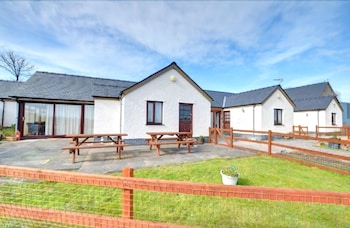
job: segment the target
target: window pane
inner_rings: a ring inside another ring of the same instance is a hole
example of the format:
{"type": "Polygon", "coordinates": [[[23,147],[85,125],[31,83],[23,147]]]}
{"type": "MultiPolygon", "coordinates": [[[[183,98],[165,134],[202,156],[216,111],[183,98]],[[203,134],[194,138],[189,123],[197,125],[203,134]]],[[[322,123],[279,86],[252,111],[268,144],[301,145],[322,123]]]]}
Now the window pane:
{"type": "Polygon", "coordinates": [[[336,125],[336,113],[332,113],[331,117],[332,125],[336,125]]]}
{"type": "Polygon", "coordinates": [[[155,105],[155,118],[154,122],[157,123],[162,123],[162,103],[158,102],[156,102],[155,105]]]}
{"type": "Polygon", "coordinates": [[[94,110],[94,106],[92,105],[85,105],[84,114],[84,133],[87,134],[93,133],[93,126],[94,110]]]}
{"type": "Polygon", "coordinates": [[[73,134],[77,134],[80,133],[81,108],[81,106],[79,105],[56,105],[55,114],[55,135],[73,134]]]}
{"type": "Polygon", "coordinates": [[[153,107],[153,102],[148,102],[147,107],[148,105],[147,110],[147,123],[152,123],[153,121],[153,109],[154,105],[153,107]]]}
{"type": "Polygon", "coordinates": [[[25,116],[24,114],[25,119],[23,133],[25,136],[38,135],[52,135],[52,127],[53,109],[53,105],[51,104],[35,103],[25,103],[25,116]]]}
{"type": "Polygon", "coordinates": [[[278,110],[278,123],[281,124],[282,120],[282,110],[278,110]]]}

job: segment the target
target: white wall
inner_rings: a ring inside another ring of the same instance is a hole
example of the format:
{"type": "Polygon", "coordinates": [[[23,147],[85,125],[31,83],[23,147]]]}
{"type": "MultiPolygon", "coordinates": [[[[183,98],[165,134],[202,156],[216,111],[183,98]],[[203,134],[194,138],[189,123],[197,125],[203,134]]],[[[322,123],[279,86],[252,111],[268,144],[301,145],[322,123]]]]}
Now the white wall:
{"type": "Polygon", "coordinates": [[[235,129],[254,130],[258,131],[263,129],[262,128],[262,122],[261,105],[249,105],[251,106],[233,107],[235,108],[225,109],[226,110],[230,110],[230,117],[231,127],[235,129]]]}
{"type": "Polygon", "coordinates": [[[3,125],[4,127],[8,127],[14,124],[17,124],[18,108],[18,104],[16,101],[6,100],[5,101],[5,102],[0,101],[0,122],[0,126],[2,123],[2,117],[3,119],[4,120],[3,125]],[[3,112],[3,109],[5,109],[4,114],[3,118],[2,116],[3,112]]]}
{"type": "Polygon", "coordinates": [[[261,106],[261,104],[245,106],[231,108],[226,110],[230,110],[231,118],[231,127],[235,129],[239,129],[261,131],[265,131],[269,130],[286,133],[292,131],[293,121],[293,106],[280,90],[276,90],[261,106]],[[274,109],[283,109],[282,125],[274,125],[274,109]]]}
{"type": "Polygon", "coordinates": [[[293,124],[293,118],[294,108],[287,98],[284,95],[280,90],[276,90],[263,105],[262,112],[263,119],[262,124],[262,129],[266,130],[270,130],[276,132],[280,132],[285,133],[292,132],[293,124]],[[282,109],[282,125],[275,125],[274,122],[274,109],[282,109]]]}
{"type": "Polygon", "coordinates": [[[325,121],[327,125],[325,126],[331,126],[342,127],[343,125],[342,111],[341,108],[335,100],[334,98],[330,103],[326,110],[325,111],[325,121]],[[332,113],[336,113],[336,125],[332,125],[332,117],[331,119],[332,113]]]}
{"type": "Polygon", "coordinates": [[[320,123],[324,123],[324,111],[307,111],[303,112],[295,112],[293,116],[294,116],[294,125],[297,126],[306,126],[308,127],[308,131],[315,132],[316,130],[316,125],[320,125],[320,123]]]}
{"type": "MultiPolygon", "coordinates": [[[[308,130],[312,132],[316,132],[316,125],[323,127],[326,126],[330,127],[334,126],[331,119],[332,113],[336,113],[336,127],[340,127],[343,126],[342,114],[343,114],[341,109],[337,102],[333,99],[325,110],[310,111],[296,112],[294,114],[294,125],[308,126],[308,130]]],[[[322,131],[326,131],[323,128],[322,131]]],[[[334,130],[329,130],[332,131],[334,130]]]]}
{"type": "Polygon", "coordinates": [[[96,98],[94,100],[94,133],[119,133],[121,132],[120,123],[120,101],[116,99],[96,98]]]}
{"type": "Polygon", "coordinates": [[[208,135],[208,129],[210,125],[210,115],[211,105],[209,100],[201,93],[188,81],[180,74],[176,70],[172,69],[145,84],[141,87],[136,89],[125,95],[122,101],[123,112],[122,117],[122,131],[129,134],[128,138],[145,138],[149,137],[145,132],[158,131],[179,131],[179,103],[184,103],[193,104],[193,136],[197,136],[201,135],[206,136],[208,135]],[[163,125],[146,125],[146,107],[147,101],[159,101],[163,102],[163,125]],[[173,75],[176,77],[176,81],[172,82],[169,77],[173,75]]]}

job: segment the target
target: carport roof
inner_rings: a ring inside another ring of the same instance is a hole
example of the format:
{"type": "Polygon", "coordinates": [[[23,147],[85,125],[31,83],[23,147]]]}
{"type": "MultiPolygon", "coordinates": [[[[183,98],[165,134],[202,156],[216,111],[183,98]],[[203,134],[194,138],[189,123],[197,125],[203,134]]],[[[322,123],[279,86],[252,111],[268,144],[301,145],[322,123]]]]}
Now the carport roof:
{"type": "MultiPolygon", "coordinates": [[[[279,89],[284,93],[284,91],[279,84],[274,86],[272,86],[264,88],[248,91],[232,95],[233,96],[227,97],[225,107],[234,107],[251,105],[264,103],[272,94],[274,92],[279,89]]],[[[291,103],[293,104],[292,100],[291,103]]]]}
{"type": "Polygon", "coordinates": [[[93,96],[102,97],[112,97],[117,98],[124,89],[129,87],[135,83],[135,82],[89,77],[45,72],[35,72],[28,80],[15,90],[13,92],[12,96],[20,98],[41,99],[54,100],[77,101],[93,101],[93,96]]]}
{"type": "Polygon", "coordinates": [[[220,108],[224,107],[224,102],[227,97],[234,95],[234,93],[224,92],[215,91],[209,90],[205,90],[208,95],[214,99],[211,102],[211,107],[220,108]]]}
{"type": "Polygon", "coordinates": [[[11,94],[12,94],[12,91],[16,90],[19,86],[23,84],[22,82],[12,81],[10,81],[0,80],[0,99],[9,99],[11,94]]]}

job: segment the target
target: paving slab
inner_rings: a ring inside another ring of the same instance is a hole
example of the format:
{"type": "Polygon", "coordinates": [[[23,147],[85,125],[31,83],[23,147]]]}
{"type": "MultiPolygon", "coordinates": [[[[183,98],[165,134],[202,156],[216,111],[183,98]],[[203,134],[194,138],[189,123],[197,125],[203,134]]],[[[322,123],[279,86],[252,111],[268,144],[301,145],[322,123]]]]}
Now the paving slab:
{"type": "MultiPolygon", "coordinates": [[[[72,164],[72,155],[66,150],[61,150],[62,147],[69,145],[71,139],[59,139],[39,139],[16,141],[14,142],[0,141],[0,165],[6,165],[54,170],[70,170],[83,173],[105,174],[107,173],[120,172],[125,167],[131,167],[135,169],[160,166],[190,162],[195,162],[219,158],[228,158],[234,156],[247,156],[253,154],[253,152],[206,143],[195,145],[191,148],[191,153],[187,153],[187,149],[184,145],[179,149],[173,145],[165,145],[161,147],[161,156],[156,155],[155,149],[150,151],[148,146],[129,146],[124,148],[121,161],[119,160],[114,148],[89,149],[81,150],[81,154],[76,157],[76,162],[72,164]]],[[[337,154],[345,156],[350,156],[350,152],[346,151],[327,149],[316,147],[317,141],[297,140],[276,140],[276,142],[324,152],[324,153],[337,154]]],[[[240,141],[234,143],[239,146],[248,147],[254,149],[267,150],[267,146],[260,144],[240,141]]],[[[294,150],[285,148],[273,147],[273,153],[284,153],[293,152],[294,150]]]]}
{"type": "Polygon", "coordinates": [[[62,147],[69,145],[70,139],[36,139],[34,140],[25,140],[12,142],[0,141],[0,165],[9,165],[14,166],[36,168],[54,170],[70,170],[83,173],[104,174],[108,173],[119,172],[125,167],[131,167],[135,169],[174,164],[179,164],[187,162],[195,162],[212,159],[238,156],[251,155],[251,152],[220,146],[216,146],[208,143],[195,145],[191,148],[191,153],[187,153],[187,149],[184,145],[179,149],[173,145],[161,146],[161,156],[156,155],[155,149],[150,151],[148,146],[130,146],[125,148],[122,154],[122,160],[118,159],[115,149],[111,148],[91,149],[81,150],[80,155],[76,157],[76,162],[72,164],[72,155],[66,150],[61,150],[62,147]]]}

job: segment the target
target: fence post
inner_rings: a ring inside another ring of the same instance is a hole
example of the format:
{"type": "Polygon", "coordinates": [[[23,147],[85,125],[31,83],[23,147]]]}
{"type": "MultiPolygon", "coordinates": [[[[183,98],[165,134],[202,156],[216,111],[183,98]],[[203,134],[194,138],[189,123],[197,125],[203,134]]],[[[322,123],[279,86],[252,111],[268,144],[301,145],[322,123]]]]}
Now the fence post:
{"type": "Polygon", "coordinates": [[[318,130],[319,132],[318,127],[318,126],[317,124],[315,128],[316,130],[315,135],[316,133],[316,138],[318,138],[318,133],[319,135],[318,130]]]}
{"type": "MultiPolygon", "coordinates": [[[[122,217],[126,219],[133,219],[133,189],[123,189],[122,192],[122,217]]],[[[134,172],[133,168],[128,167],[124,167],[126,168],[123,168],[123,177],[133,177],[134,175],[133,170],[134,172]]]]}
{"type": "Polygon", "coordinates": [[[230,147],[233,148],[233,129],[231,126],[230,131],[230,147]]]}
{"type": "Polygon", "coordinates": [[[272,132],[270,129],[268,132],[268,154],[271,155],[272,147],[272,132]]]}
{"type": "Polygon", "coordinates": [[[217,128],[214,128],[214,144],[217,144],[217,128]]]}
{"type": "Polygon", "coordinates": [[[211,129],[209,126],[208,131],[208,143],[211,143],[211,129]]]}

